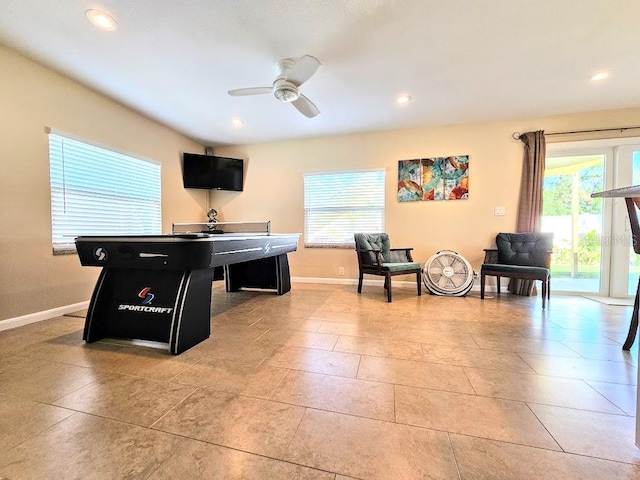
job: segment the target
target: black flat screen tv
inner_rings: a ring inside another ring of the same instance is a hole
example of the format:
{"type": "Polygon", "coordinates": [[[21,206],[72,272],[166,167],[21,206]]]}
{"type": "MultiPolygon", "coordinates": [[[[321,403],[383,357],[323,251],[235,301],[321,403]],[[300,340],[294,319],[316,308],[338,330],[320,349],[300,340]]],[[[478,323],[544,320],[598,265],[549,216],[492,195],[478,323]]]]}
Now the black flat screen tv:
{"type": "Polygon", "coordinates": [[[183,153],[183,184],[185,188],[210,189],[238,191],[243,191],[243,160],[233,158],[187,153],[183,153]]]}

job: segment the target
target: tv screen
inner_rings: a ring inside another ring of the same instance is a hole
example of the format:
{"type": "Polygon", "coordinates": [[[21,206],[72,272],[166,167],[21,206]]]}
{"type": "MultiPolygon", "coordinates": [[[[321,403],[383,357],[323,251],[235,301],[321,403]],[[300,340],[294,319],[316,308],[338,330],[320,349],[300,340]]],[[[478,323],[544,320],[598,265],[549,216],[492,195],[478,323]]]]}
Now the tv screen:
{"type": "Polygon", "coordinates": [[[241,191],[243,190],[243,160],[233,158],[187,153],[183,153],[183,184],[185,188],[210,189],[241,191]]]}

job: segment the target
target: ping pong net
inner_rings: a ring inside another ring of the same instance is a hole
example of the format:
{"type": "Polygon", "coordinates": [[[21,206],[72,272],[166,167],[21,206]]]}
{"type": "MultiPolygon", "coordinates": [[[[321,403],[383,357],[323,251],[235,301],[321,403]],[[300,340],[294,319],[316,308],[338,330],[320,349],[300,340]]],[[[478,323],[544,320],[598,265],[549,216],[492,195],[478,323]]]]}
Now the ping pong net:
{"type": "Polygon", "coordinates": [[[270,221],[258,221],[256,222],[242,222],[192,223],[172,223],[172,234],[199,233],[222,234],[251,234],[270,235],[271,231],[270,221]]]}

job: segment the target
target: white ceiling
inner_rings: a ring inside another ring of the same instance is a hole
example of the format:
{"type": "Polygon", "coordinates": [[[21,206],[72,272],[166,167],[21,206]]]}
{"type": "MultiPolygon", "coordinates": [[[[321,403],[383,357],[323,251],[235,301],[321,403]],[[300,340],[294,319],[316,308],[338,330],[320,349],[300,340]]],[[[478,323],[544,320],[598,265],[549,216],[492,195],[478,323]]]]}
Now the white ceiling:
{"type": "Polygon", "coordinates": [[[0,5],[0,42],[207,145],[240,144],[366,131],[508,119],[640,106],[640,0],[132,0],[1,0],[0,5]],[[271,85],[274,78],[273,66],[280,58],[311,54],[323,62],[319,70],[301,89],[322,111],[312,120],[270,95],[229,97],[227,89],[271,85]],[[120,27],[114,32],[99,31],[85,19],[86,9],[101,8],[115,17],[120,27]],[[401,108],[393,104],[396,95],[408,91],[414,100],[401,108]],[[592,74],[604,69],[611,71],[610,78],[597,84],[588,80],[592,74]],[[234,116],[246,122],[240,129],[230,126],[234,116]]]}

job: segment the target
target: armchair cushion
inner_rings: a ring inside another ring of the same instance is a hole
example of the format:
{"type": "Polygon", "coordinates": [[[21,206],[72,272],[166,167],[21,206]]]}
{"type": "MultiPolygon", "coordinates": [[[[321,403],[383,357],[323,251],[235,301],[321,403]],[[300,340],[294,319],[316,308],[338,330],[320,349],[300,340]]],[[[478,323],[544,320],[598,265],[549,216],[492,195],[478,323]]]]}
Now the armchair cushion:
{"type": "Polygon", "coordinates": [[[541,277],[549,274],[549,269],[542,267],[534,267],[518,265],[498,264],[483,264],[481,269],[487,273],[492,272],[500,272],[504,276],[508,276],[511,274],[515,275],[520,274],[524,276],[537,276],[541,277]]]}
{"type": "Polygon", "coordinates": [[[552,233],[499,233],[496,238],[496,242],[498,253],[498,263],[508,265],[529,266],[548,267],[547,263],[548,253],[552,246],[552,233]]]}
{"type": "Polygon", "coordinates": [[[382,271],[386,270],[392,272],[397,272],[410,270],[417,269],[421,269],[422,265],[417,262],[398,262],[394,263],[382,263],[382,271]]]}
{"type": "Polygon", "coordinates": [[[390,240],[388,234],[384,233],[375,234],[357,233],[354,236],[357,251],[369,251],[370,264],[377,264],[377,258],[375,252],[377,251],[381,253],[384,262],[391,262],[390,253],[390,240]]]}

